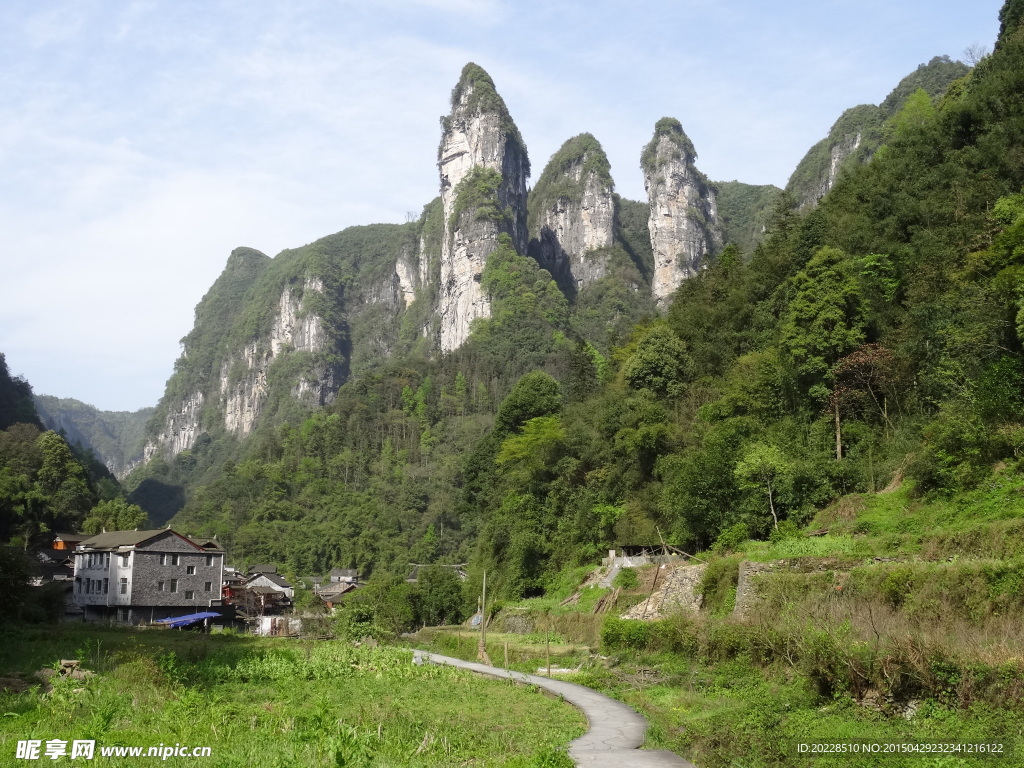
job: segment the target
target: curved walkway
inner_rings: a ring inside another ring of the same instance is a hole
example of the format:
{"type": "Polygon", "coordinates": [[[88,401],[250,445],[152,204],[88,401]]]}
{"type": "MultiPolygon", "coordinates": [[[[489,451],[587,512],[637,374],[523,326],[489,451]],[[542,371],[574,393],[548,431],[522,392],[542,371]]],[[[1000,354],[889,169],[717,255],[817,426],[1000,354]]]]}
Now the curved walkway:
{"type": "Polygon", "coordinates": [[[534,685],[561,696],[584,713],[590,725],[589,731],[569,745],[569,752],[577,766],[595,768],[696,768],[693,764],[669,751],[640,750],[647,727],[647,721],[629,706],[586,687],[569,682],[502,669],[422,651],[415,651],[415,661],[425,660],[437,664],[446,664],[482,674],[534,685]]]}

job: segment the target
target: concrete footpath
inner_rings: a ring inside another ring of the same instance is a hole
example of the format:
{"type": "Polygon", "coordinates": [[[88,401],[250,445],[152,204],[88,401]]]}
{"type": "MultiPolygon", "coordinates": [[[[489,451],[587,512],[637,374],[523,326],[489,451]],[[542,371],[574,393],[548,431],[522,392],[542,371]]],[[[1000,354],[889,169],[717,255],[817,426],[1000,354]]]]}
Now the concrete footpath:
{"type": "Polygon", "coordinates": [[[693,764],[669,751],[640,750],[647,727],[647,721],[629,706],[586,687],[560,680],[502,669],[422,651],[414,651],[416,660],[449,665],[470,670],[477,673],[537,686],[562,697],[583,712],[589,722],[590,730],[569,745],[569,753],[577,766],[593,768],[696,768],[693,764]]]}

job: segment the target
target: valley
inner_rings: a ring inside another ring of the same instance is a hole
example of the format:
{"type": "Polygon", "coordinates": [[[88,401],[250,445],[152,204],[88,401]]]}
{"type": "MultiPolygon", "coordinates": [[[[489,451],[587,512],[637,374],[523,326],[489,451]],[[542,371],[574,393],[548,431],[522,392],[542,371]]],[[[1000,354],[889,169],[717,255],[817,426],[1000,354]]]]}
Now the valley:
{"type": "MultiPolygon", "coordinates": [[[[14,620],[1,628],[0,674],[25,681],[33,670],[73,657],[100,674],[80,691],[9,690],[2,694],[5,739],[58,722],[68,734],[104,733],[135,745],[147,733],[216,745],[226,765],[250,763],[259,750],[280,764],[563,766],[583,723],[577,711],[531,691],[411,662],[413,649],[476,661],[482,620],[491,664],[584,684],[633,706],[651,722],[644,746],[672,752],[703,768],[805,765],[797,745],[813,741],[1004,744],[1008,765],[1023,764],[1024,712],[1024,156],[1024,1],[1006,0],[993,50],[968,64],[938,55],[905,76],[882,102],[848,108],[795,168],[785,188],[709,179],[679,118],[658,118],[635,160],[647,199],[622,198],[598,135],[584,132],[567,138],[534,178],[525,137],[487,70],[468,62],[456,77],[437,146],[437,196],[401,222],[357,225],[271,255],[237,246],[199,304],[164,394],[153,408],[127,414],[36,393],[0,359],[0,570],[14,620]],[[58,538],[113,531],[169,534],[183,532],[245,573],[256,564],[298,586],[288,609],[316,630],[288,639],[70,625],[63,610],[70,583],[35,573],[58,538]],[[325,599],[320,587],[341,571],[352,586],[325,599]],[[128,686],[139,708],[118,701],[118,685],[128,686]]],[[[817,765],[979,765],[988,758],[962,752],[941,757],[821,756],[817,765]]]]}

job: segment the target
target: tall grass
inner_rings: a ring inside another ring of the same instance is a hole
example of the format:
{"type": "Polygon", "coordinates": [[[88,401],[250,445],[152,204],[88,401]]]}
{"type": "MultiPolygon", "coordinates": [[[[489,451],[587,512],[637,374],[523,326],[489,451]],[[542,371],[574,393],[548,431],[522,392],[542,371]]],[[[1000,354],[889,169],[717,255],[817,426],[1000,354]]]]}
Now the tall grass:
{"type": "MultiPolygon", "coordinates": [[[[99,745],[185,744],[211,746],[216,766],[447,766],[465,764],[527,768],[571,766],[563,746],[586,729],[583,718],[568,705],[503,682],[480,679],[447,667],[413,665],[411,652],[401,649],[356,647],[337,641],[262,640],[168,632],[137,632],[75,629],[6,631],[0,674],[23,673],[74,656],[99,674],[91,680],[57,685],[53,692],[0,693],[0,765],[14,758],[16,741],[26,739],[96,739],[99,745]]],[[[167,765],[187,764],[195,759],[170,758],[167,765]]]]}

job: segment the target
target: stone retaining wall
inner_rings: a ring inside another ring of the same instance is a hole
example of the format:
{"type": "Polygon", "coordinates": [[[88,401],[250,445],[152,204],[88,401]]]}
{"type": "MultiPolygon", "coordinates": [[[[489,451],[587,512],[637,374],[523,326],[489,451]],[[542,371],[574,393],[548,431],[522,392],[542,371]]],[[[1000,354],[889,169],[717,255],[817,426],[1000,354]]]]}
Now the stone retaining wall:
{"type": "Polygon", "coordinates": [[[669,612],[681,609],[694,613],[699,611],[701,603],[699,586],[706,568],[705,564],[674,566],[666,563],[661,568],[656,589],[646,600],[622,614],[621,618],[632,619],[652,620],[660,618],[669,612]]]}

